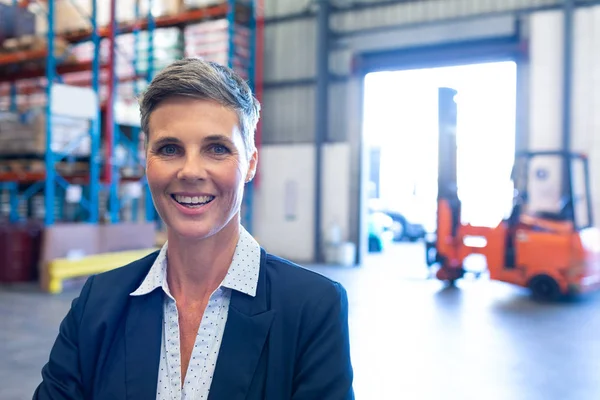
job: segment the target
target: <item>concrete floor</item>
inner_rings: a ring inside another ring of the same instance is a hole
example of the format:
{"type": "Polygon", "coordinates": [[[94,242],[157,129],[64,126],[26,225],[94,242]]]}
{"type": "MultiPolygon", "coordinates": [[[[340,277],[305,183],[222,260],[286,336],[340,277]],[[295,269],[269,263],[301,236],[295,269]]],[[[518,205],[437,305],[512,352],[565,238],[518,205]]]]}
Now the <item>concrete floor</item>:
{"type": "MultiPolygon", "coordinates": [[[[590,400],[600,398],[600,295],[589,296],[578,301],[549,305],[533,303],[525,290],[497,282],[464,280],[457,289],[445,289],[438,281],[426,279],[422,246],[409,244],[391,248],[384,254],[369,257],[362,268],[313,267],[314,269],[343,283],[349,292],[351,335],[357,399],[378,400],[414,399],[499,400],[590,400]]],[[[0,400],[28,400],[40,378],[40,369],[46,360],[60,321],[69,307],[74,291],[57,296],[43,295],[28,286],[0,287],[0,400]]]]}

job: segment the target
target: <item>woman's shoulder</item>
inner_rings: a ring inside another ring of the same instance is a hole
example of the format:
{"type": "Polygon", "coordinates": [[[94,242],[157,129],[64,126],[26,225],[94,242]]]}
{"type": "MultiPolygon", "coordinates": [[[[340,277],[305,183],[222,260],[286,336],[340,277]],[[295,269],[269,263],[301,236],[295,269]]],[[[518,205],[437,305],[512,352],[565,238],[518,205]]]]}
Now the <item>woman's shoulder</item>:
{"type": "Polygon", "coordinates": [[[127,296],[139,286],[151,267],[159,252],[157,251],[151,253],[144,257],[117,268],[93,276],[89,279],[93,280],[90,290],[92,295],[104,297],[118,297],[127,296]]]}
{"type": "Polygon", "coordinates": [[[319,292],[323,294],[328,293],[335,295],[345,291],[341,284],[319,273],[286,259],[270,253],[266,253],[266,262],[265,264],[267,277],[272,281],[277,280],[276,284],[281,287],[284,287],[288,293],[295,292],[299,294],[305,294],[314,295],[319,292]]]}

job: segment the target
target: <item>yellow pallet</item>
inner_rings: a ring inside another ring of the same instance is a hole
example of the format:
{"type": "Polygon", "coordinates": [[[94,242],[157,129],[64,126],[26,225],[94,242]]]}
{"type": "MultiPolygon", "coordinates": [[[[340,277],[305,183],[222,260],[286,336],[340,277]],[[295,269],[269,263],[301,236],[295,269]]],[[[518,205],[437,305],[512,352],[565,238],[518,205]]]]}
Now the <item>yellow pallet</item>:
{"type": "Polygon", "coordinates": [[[62,292],[63,288],[63,281],[66,279],[88,276],[112,270],[128,264],[149,254],[157,250],[156,248],[107,253],[87,256],[75,260],[65,258],[55,259],[47,264],[47,278],[45,288],[48,292],[54,294],[62,292]]]}

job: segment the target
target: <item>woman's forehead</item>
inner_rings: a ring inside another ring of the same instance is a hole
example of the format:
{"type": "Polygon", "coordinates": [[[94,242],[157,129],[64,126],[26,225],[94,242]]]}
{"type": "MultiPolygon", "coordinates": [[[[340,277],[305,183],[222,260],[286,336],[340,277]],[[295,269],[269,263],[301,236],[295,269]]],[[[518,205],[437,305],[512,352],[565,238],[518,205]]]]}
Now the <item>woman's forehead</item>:
{"type": "Polygon", "coordinates": [[[149,130],[160,136],[165,130],[170,134],[177,132],[182,134],[187,133],[195,133],[201,136],[216,134],[232,136],[240,132],[239,120],[236,112],[215,102],[196,99],[178,99],[168,100],[158,106],[150,115],[148,125],[149,130]]]}

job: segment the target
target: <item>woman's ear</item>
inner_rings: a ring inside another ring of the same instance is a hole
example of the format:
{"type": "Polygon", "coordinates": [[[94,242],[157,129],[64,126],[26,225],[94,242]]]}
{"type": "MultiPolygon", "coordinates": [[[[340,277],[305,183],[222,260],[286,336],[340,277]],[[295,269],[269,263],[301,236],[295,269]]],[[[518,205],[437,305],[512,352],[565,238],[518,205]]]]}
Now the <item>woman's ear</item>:
{"type": "Polygon", "coordinates": [[[255,149],[250,157],[246,176],[245,183],[249,183],[254,177],[256,173],[258,158],[258,154],[257,149],[255,149]]]}

